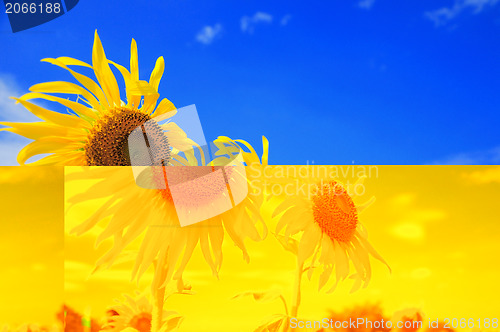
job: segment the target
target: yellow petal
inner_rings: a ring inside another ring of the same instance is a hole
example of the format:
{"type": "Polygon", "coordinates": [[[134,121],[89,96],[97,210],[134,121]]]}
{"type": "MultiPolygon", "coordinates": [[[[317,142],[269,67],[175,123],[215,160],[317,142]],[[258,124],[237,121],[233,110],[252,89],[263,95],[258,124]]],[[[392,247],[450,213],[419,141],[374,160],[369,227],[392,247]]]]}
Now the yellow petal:
{"type": "MultiPolygon", "coordinates": [[[[120,189],[119,189],[123,184],[123,177],[115,177],[111,176],[104,181],[100,181],[92,185],[87,191],[92,193],[91,199],[97,199],[104,198],[111,195],[119,193],[120,189]]],[[[67,202],[71,204],[75,204],[84,202],[89,200],[89,194],[86,192],[82,192],[68,198],[67,202]]],[[[111,169],[111,171],[119,172],[119,170],[115,170],[111,169]]],[[[68,175],[67,179],[72,179],[68,175]]],[[[129,175],[132,176],[132,174],[129,175]]]]}
{"type": "MultiPolygon", "coordinates": [[[[156,62],[155,67],[151,74],[149,83],[152,88],[156,91],[158,91],[159,84],[163,74],[164,70],[164,61],[163,57],[159,57],[156,62]]],[[[147,114],[151,114],[156,106],[157,101],[159,97],[159,94],[151,94],[145,96],[144,100],[143,111],[147,114]]]]}
{"type": "Polygon", "coordinates": [[[168,249],[168,243],[173,240],[173,235],[172,228],[168,227],[154,227],[148,229],[145,236],[140,248],[134,268],[132,274],[134,278],[136,277],[139,279],[145,272],[153,262],[154,258],[159,254],[165,254],[166,249],[168,249]],[[162,252],[159,253],[160,248],[162,252]]]}
{"type": "Polygon", "coordinates": [[[79,236],[82,235],[88,231],[93,227],[101,220],[105,217],[110,215],[109,207],[118,199],[116,197],[112,197],[105,202],[102,206],[100,206],[98,210],[93,213],[92,216],[87,219],[82,223],[75,227],[70,230],[70,234],[74,234],[79,236]]]}
{"type": "Polygon", "coordinates": [[[364,268],[366,272],[366,277],[365,281],[367,282],[370,280],[371,276],[371,265],[369,259],[369,254],[367,250],[363,247],[356,237],[355,236],[352,240],[353,246],[353,253],[358,257],[360,262],[364,268]]]}
{"type": "MultiPolygon", "coordinates": [[[[129,97],[127,97],[127,102],[129,106],[134,108],[136,109],[140,106],[142,97],[137,95],[132,95],[129,97]]],[[[128,95],[128,90],[127,93],[128,95]]]]}
{"type": "Polygon", "coordinates": [[[0,122],[1,125],[8,126],[12,128],[0,128],[0,131],[5,130],[25,137],[31,139],[35,140],[40,138],[49,136],[68,137],[76,138],[81,139],[85,139],[86,135],[79,130],[68,127],[64,127],[45,122],[22,123],[12,122],[0,122]]]}
{"type": "Polygon", "coordinates": [[[330,278],[331,274],[332,274],[333,266],[331,265],[325,267],[319,278],[318,287],[318,291],[320,291],[326,284],[330,278]]]}
{"type": "Polygon", "coordinates": [[[123,77],[126,84],[130,84],[131,79],[131,75],[130,73],[125,67],[110,60],[107,62],[113,65],[119,70],[123,77]]]}
{"type": "Polygon", "coordinates": [[[116,233],[122,233],[123,229],[128,226],[135,223],[141,223],[138,219],[134,220],[140,213],[143,210],[142,207],[131,204],[138,198],[133,196],[132,196],[128,198],[128,203],[124,206],[129,206],[129,209],[122,209],[116,211],[104,230],[100,233],[95,242],[99,244],[103,242],[102,241],[116,233]]]}
{"type": "Polygon", "coordinates": [[[38,154],[52,153],[59,152],[76,150],[81,147],[82,143],[76,141],[72,139],[53,137],[46,137],[37,140],[25,146],[19,153],[17,159],[20,165],[24,165],[27,160],[32,157],[38,154]]]}
{"type": "Polygon", "coordinates": [[[234,141],[243,144],[250,152],[243,151],[243,155],[245,162],[249,165],[256,163],[260,164],[261,162],[254,148],[247,142],[243,140],[236,140],[234,141]]]}
{"type": "Polygon", "coordinates": [[[375,201],[376,200],[374,196],[372,196],[368,201],[362,204],[356,205],[356,209],[359,215],[360,212],[361,213],[373,204],[375,201]]]}
{"type": "Polygon", "coordinates": [[[66,65],[72,65],[81,66],[85,67],[92,68],[92,66],[80,60],[69,57],[59,57],[55,59],[66,65]]]}
{"type": "Polygon", "coordinates": [[[53,93],[72,94],[81,95],[93,108],[97,110],[101,109],[101,106],[97,100],[92,94],[82,87],[76,84],[70,82],[58,81],[50,82],[41,83],[34,85],[30,87],[30,91],[34,92],[47,93],[53,93]]]}
{"type": "MultiPolygon", "coordinates": [[[[170,117],[176,114],[176,108],[172,102],[166,98],[163,98],[156,109],[153,114],[153,117],[157,117],[167,113],[172,112],[167,118],[170,117]]],[[[162,118],[162,120],[166,119],[166,118],[162,118]]]]}
{"type": "Polygon", "coordinates": [[[138,95],[142,96],[153,95],[159,95],[157,91],[147,82],[145,81],[140,80],[138,81],[131,81],[129,91],[131,95],[138,95]]]}
{"type": "Polygon", "coordinates": [[[311,267],[307,272],[307,276],[309,280],[311,280],[318,257],[317,257],[322,248],[323,239],[328,236],[324,235],[321,231],[321,235],[317,246],[314,252],[311,262],[310,267],[311,267]]]}
{"type": "Polygon", "coordinates": [[[85,164],[85,160],[83,151],[73,151],[75,152],[63,153],[58,153],[47,156],[37,161],[30,163],[30,166],[76,166],[85,164]]]}
{"type": "Polygon", "coordinates": [[[183,151],[185,155],[189,158],[190,152],[194,153],[193,146],[198,148],[202,161],[205,158],[203,149],[195,142],[187,137],[185,133],[178,125],[173,122],[169,122],[160,126],[164,131],[169,140],[169,144],[174,148],[180,151],[183,151]]]}
{"type": "Polygon", "coordinates": [[[183,272],[192,255],[193,252],[198,242],[199,238],[198,236],[194,234],[190,234],[190,235],[191,236],[187,237],[187,241],[185,249],[182,260],[173,278],[177,279],[181,278],[183,272]]]}
{"type": "Polygon", "coordinates": [[[234,222],[231,221],[235,219],[231,217],[234,213],[234,209],[228,211],[230,217],[226,219],[223,220],[225,229],[228,234],[234,242],[236,246],[237,246],[242,250],[244,259],[247,263],[249,262],[250,258],[241,235],[238,233],[234,227],[234,222]]]}
{"type": "Polygon", "coordinates": [[[366,272],[365,268],[362,263],[359,256],[356,254],[355,249],[352,244],[348,244],[350,245],[346,245],[347,252],[349,257],[352,262],[357,273],[363,280],[365,280],[366,272]]]}
{"type": "Polygon", "coordinates": [[[81,116],[86,117],[91,120],[96,120],[97,116],[93,109],[88,108],[80,103],[71,101],[67,99],[62,98],[40,93],[27,93],[18,99],[24,100],[37,99],[37,98],[51,101],[59,103],[69,108],[81,116]]]}
{"type": "Polygon", "coordinates": [[[160,288],[165,288],[166,284],[166,277],[167,271],[170,267],[168,264],[168,255],[171,253],[166,249],[161,249],[157,261],[154,275],[153,280],[151,284],[151,290],[154,295],[160,288]]]}
{"type": "Polygon", "coordinates": [[[125,83],[126,92],[127,100],[128,105],[137,109],[139,105],[141,100],[141,96],[139,95],[133,95],[132,93],[132,89],[135,84],[132,84],[133,80],[131,74],[125,67],[118,64],[112,61],[108,60],[108,62],[115,66],[120,72],[121,73],[125,83]]]}
{"type": "MultiPolygon", "coordinates": [[[[281,213],[283,213],[291,208],[295,207],[299,208],[303,206],[303,204],[304,198],[297,196],[293,196],[283,201],[280,201],[278,206],[273,210],[272,216],[273,218],[280,214],[281,213]]],[[[276,231],[279,232],[278,228],[276,231]]]]}
{"type": "Polygon", "coordinates": [[[138,56],[137,45],[136,40],[132,39],[131,46],[130,66],[131,76],[132,74],[132,80],[139,80],[138,56]]]}
{"type": "Polygon", "coordinates": [[[322,238],[321,243],[321,247],[322,249],[321,254],[319,260],[321,264],[326,265],[333,265],[335,261],[335,254],[333,241],[329,236],[325,235],[322,238]]]}
{"type": "Polygon", "coordinates": [[[204,257],[206,262],[208,263],[212,270],[214,276],[218,278],[218,272],[209,247],[208,232],[204,231],[206,232],[201,232],[200,237],[200,246],[204,257]]]}
{"type": "Polygon", "coordinates": [[[338,241],[332,239],[335,254],[336,274],[336,282],[339,282],[343,280],[348,276],[349,272],[349,263],[348,259],[347,254],[344,249],[338,241]]]}
{"type": "Polygon", "coordinates": [[[368,241],[367,239],[360,235],[357,235],[357,237],[366,249],[372,256],[386,265],[390,272],[391,272],[391,269],[387,262],[383,259],[383,258],[373,247],[368,241]]]}
{"type": "Polygon", "coordinates": [[[269,147],[269,143],[268,139],[264,136],[262,136],[263,146],[263,154],[261,160],[262,158],[262,165],[266,165],[267,167],[268,163],[269,147]]]}
{"type": "MultiPolygon", "coordinates": [[[[123,236],[123,245],[126,246],[128,245],[139,236],[144,232],[149,225],[144,223],[136,223],[128,227],[126,232],[123,236]]],[[[137,218],[141,218],[141,220],[151,220],[150,217],[153,213],[153,210],[143,209],[137,216],[137,218]]]]}
{"type": "Polygon", "coordinates": [[[312,255],[316,247],[319,243],[321,236],[321,231],[317,225],[310,223],[306,228],[303,234],[299,244],[298,260],[299,266],[308,258],[312,255]]]}
{"type": "Polygon", "coordinates": [[[153,112],[156,106],[157,101],[160,95],[157,92],[156,94],[144,96],[144,103],[142,108],[141,109],[143,112],[149,115],[150,114],[153,112]]]}
{"type": "Polygon", "coordinates": [[[92,62],[95,75],[107,98],[108,102],[110,106],[119,106],[121,103],[119,90],[117,82],[115,77],[109,66],[106,56],[99,37],[96,30],[95,35],[92,56],[92,62]]]}
{"type": "MultiPolygon", "coordinates": [[[[173,275],[180,256],[183,251],[185,255],[189,253],[183,249],[188,245],[187,242],[191,235],[195,238],[199,236],[197,234],[185,234],[187,233],[180,231],[182,232],[177,232],[176,236],[172,240],[172,244],[169,250],[168,255],[167,266],[168,266],[167,270],[167,274],[165,275],[165,279],[162,286],[166,286],[169,281],[171,280],[173,275]]],[[[180,273],[182,278],[182,270],[180,273]]]]}
{"type": "Polygon", "coordinates": [[[36,116],[43,120],[57,124],[61,126],[66,126],[72,128],[89,127],[89,123],[76,116],[68,115],[48,110],[27,101],[22,100],[17,98],[12,98],[20,103],[31,112],[36,116]]]}
{"type": "Polygon", "coordinates": [[[310,212],[306,210],[302,211],[292,208],[288,210],[283,214],[282,219],[287,220],[287,224],[285,232],[285,236],[289,237],[288,236],[296,234],[306,229],[309,224],[314,220],[310,212]]]}
{"type": "Polygon", "coordinates": [[[149,82],[153,88],[157,91],[158,91],[159,84],[161,79],[164,72],[164,59],[161,55],[157,60],[154,68],[150,76],[150,80],[149,82]]]}
{"type": "Polygon", "coordinates": [[[210,242],[212,246],[212,251],[213,251],[217,268],[220,269],[222,262],[222,246],[224,234],[224,230],[220,222],[217,222],[217,224],[211,224],[209,228],[208,229],[210,240],[210,242]]]}
{"type": "Polygon", "coordinates": [[[56,59],[45,58],[40,61],[47,62],[65,69],[69,71],[75,79],[79,82],[88,90],[95,96],[96,96],[102,106],[109,106],[108,102],[101,88],[95,81],[88,77],[84,75],[78,73],[74,71],[61,62],[56,59]]]}
{"type": "MultiPolygon", "coordinates": [[[[350,293],[354,293],[356,291],[361,287],[362,283],[362,279],[358,274],[355,274],[349,278],[356,280],[355,281],[350,291],[350,293]]],[[[365,286],[366,288],[366,284],[365,282],[365,286]]]]}

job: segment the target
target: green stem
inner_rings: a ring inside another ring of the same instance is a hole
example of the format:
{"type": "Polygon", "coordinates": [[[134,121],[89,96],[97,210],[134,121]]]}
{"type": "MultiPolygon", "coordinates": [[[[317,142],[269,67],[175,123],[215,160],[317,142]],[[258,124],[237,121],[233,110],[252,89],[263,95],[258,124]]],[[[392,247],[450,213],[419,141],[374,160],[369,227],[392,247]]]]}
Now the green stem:
{"type": "Polygon", "coordinates": [[[293,293],[292,302],[291,317],[297,317],[300,304],[301,300],[301,283],[303,271],[303,263],[302,263],[297,267],[295,283],[293,293]]]}
{"type": "Polygon", "coordinates": [[[288,317],[289,314],[287,304],[285,299],[283,295],[280,295],[280,299],[282,300],[284,306],[285,312],[288,317]]]}
{"type": "Polygon", "coordinates": [[[153,309],[152,316],[151,332],[159,332],[162,326],[164,298],[165,294],[165,287],[162,287],[158,289],[157,288],[155,296],[153,309]]]}

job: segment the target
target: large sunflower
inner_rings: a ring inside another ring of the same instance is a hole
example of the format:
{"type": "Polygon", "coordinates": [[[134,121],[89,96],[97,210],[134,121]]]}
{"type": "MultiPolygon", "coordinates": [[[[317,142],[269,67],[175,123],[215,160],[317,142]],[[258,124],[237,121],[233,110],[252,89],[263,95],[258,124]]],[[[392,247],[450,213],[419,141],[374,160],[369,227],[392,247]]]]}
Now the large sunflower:
{"type": "MultiPolygon", "coordinates": [[[[23,166],[31,157],[41,154],[50,154],[31,165],[72,165],[111,166],[130,165],[127,143],[128,136],[136,128],[146,122],[168,113],[175,110],[174,105],[166,98],[157,104],[159,98],[158,87],[164,71],[164,57],[157,58],[156,64],[148,82],[139,79],[137,44],[133,39],[131,45],[130,70],[107,59],[97,32],[95,36],[92,55],[92,65],[76,59],[67,57],[51,58],[41,60],[66,69],[79,84],[63,81],[47,82],[34,85],[30,88],[31,92],[14,99],[43,121],[31,123],[0,122],[0,124],[9,127],[0,129],[9,131],[34,140],[19,152],[17,160],[23,166]],[[31,102],[32,99],[40,99],[57,103],[71,112],[66,114],[46,109],[31,102]],[[122,75],[125,83],[126,101],[122,101],[117,81],[109,65],[112,64],[122,75]],[[73,70],[73,66],[81,67],[92,70],[97,81],[73,70]],[[73,101],[62,97],[67,94],[76,96],[73,101]]],[[[175,148],[175,142],[183,139],[175,136],[178,131],[173,123],[174,129],[168,139],[169,146],[175,148]]]]}
{"type": "MultiPolygon", "coordinates": [[[[259,211],[262,200],[261,190],[250,186],[251,179],[244,178],[244,184],[249,194],[234,207],[224,212],[189,226],[179,227],[179,204],[196,213],[193,209],[210,210],[218,209],[228,192],[232,192],[232,197],[237,197],[239,192],[230,190],[231,183],[239,183],[237,187],[241,187],[240,167],[226,168],[224,185],[210,181],[204,181],[193,187],[188,180],[185,187],[190,197],[197,198],[198,203],[194,207],[189,199],[175,202],[170,187],[148,189],[137,185],[137,179],[133,175],[133,167],[87,167],[67,175],[65,180],[98,180],[89,190],[68,198],[70,206],[98,198],[103,199],[103,204],[86,220],[73,229],[72,233],[79,235],[85,233],[99,224],[105,227],[97,239],[97,244],[108,238],[113,238],[113,246],[97,263],[96,269],[109,266],[124,255],[136,259],[132,274],[138,280],[152,264],[156,268],[151,288],[155,302],[152,322],[154,331],[159,331],[162,325],[163,301],[166,288],[170,280],[175,279],[179,290],[184,289],[183,272],[198,244],[214,275],[218,277],[218,273],[222,263],[222,244],[226,232],[237,246],[242,250],[244,258],[248,263],[249,257],[244,242],[247,237],[260,242],[267,234],[267,229],[259,211]],[[141,242],[139,251],[132,255],[125,253],[125,249],[138,237],[141,242]]],[[[205,168],[215,169],[230,162],[235,154],[241,155],[244,165],[267,164],[268,156],[268,141],[263,137],[264,149],[262,159],[258,157],[255,151],[247,142],[239,140],[234,141],[226,137],[220,137],[214,144],[220,148],[215,152],[217,156],[210,166],[181,166],[175,167],[153,166],[152,170],[174,171],[174,175],[187,178],[210,177],[212,173],[207,173],[205,168]]],[[[153,183],[157,178],[155,172],[152,172],[153,183]]]]}
{"type": "MultiPolygon", "coordinates": [[[[245,247],[244,240],[248,237],[256,241],[263,239],[268,232],[259,210],[262,200],[261,192],[245,182],[249,192],[248,196],[234,207],[218,215],[189,226],[180,227],[177,213],[178,205],[173,203],[172,195],[168,187],[164,189],[146,189],[137,185],[130,167],[85,167],[66,176],[66,180],[98,180],[89,190],[68,198],[70,206],[99,198],[104,199],[102,206],[86,220],[73,229],[72,233],[78,235],[84,234],[101,222],[105,227],[97,239],[97,244],[108,238],[114,238],[114,245],[97,263],[97,268],[109,266],[120,257],[126,247],[145,232],[142,243],[136,257],[133,275],[139,279],[153,263],[156,267],[152,287],[153,291],[165,286],[171,279],[182,280],[182,274],[195,248],[199,244],[204,257],[216,277],[222,264],[222,242],[226,232],[243,253],[244,259],[249,261],[249,255],[245,247]]],[[[196,208],[201,209],[214,209],[221,197],[227,194],[226,187],[207,182],[204,186],[188,187],[193,191],[192,195],[204,198],[196,208]]],[[[242,153],[245,164],[267,163],[268,147],[267,141],[264,137],[264,153],[261,160],[251,146],[243,141],[233,141],[226,137],[220,137],[215,144],[226,147],[226,154],[243,147],[247,150],[242,153]]],[[[194,175],[199,171],[206,175],[202,167],[190,168],[189,176],[194,175]]],[[[229,183],[239,175],[227,173],[229,183]]],[[[169,168],[183,173],[183,166],[169,168]]]]}

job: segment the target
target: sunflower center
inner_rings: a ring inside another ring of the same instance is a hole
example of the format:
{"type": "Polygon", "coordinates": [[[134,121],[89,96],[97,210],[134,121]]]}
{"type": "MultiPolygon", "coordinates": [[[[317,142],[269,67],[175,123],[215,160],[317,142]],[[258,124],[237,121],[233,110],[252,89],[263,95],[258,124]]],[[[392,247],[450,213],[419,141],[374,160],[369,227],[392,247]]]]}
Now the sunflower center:
{"type": "MultiPolygon", "coordinates": [[[[157,148],[169,149],[168,141],[161,128],[156,122],[152,121],[150,116],[138,110],[123,107],[113,109],[96,121],[89,133],[84,149],[87,165],[92,166],[131,166],[128,144],[128,138],[131,132],[148,121],[147,125],[148,137],[152,138],[152,142],[147,142],[157,148]]],[[[170,150],[166,153],[170,156],[170,150]]]]}
{"type": "Polygon", "coordinates": [[[152,319],[152,315],[149,313],[141,313],[139,314],[134,316],[130,321],[129,326],[139,331],[140,332],[149,332],[151,331],[152,319]]]}
{"type": "Polygon", "coordinates": [[[176,204],[181,204],[186,207],[199,207],[212,203],[221,197],[228,190],[228,182],[233,172],[232,167],[208,166],[175,166],[173,167],[167,167],[163,168],[163,174],[159,175],[157,180],[167,183],[166,189],[160,189],[159,192],[166,202],[174,203],[174,196],[176,204]]]}
{"type": "Polygon", "coordinates": [[[314,221],[318,224],[322,231],[328,235],[332,240],[336,240],[340,242],[349,242],[354,235],[358,222],[358,218],[357,211],[352,199],[341,184],[335,181],[331,181],[318,187],[313,194],[312,199],[314,221]]]}

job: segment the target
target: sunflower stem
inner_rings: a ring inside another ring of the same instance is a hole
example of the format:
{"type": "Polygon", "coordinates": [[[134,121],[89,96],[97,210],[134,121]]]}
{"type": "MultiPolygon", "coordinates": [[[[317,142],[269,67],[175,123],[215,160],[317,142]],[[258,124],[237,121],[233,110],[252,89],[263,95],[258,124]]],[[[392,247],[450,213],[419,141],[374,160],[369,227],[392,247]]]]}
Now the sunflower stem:
{"type": "Polygon", "coordinates": [[[301,283],[303,271],[303,262],[297,266],[295,283],[294,287],[292,300],[291,317],[297,317],[298,313],[298,309],[300,305],[301,299],[301,283]]]}
{"type": "Polygon", "coordinates": [[[152,315],[152,317],[151,332],[159,332],[162,326],[163,314],[163,310],[165,291],[165,287],[161,287],[156,290],[154,305],[152,315]]]}

